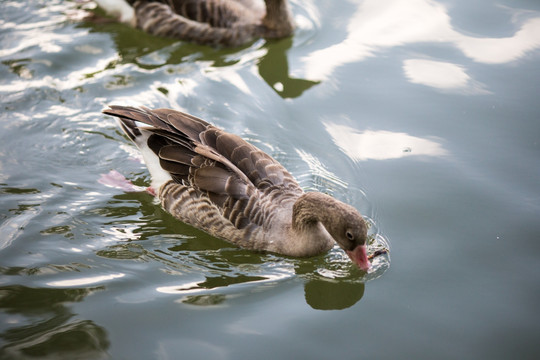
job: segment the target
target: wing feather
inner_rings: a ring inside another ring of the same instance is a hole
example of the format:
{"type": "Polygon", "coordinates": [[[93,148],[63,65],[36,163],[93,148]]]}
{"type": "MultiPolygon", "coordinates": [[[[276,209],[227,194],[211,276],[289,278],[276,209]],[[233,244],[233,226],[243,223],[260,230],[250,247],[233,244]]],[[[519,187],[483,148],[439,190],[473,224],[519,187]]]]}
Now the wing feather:
{"type": "Polygon", "coordinates": [[[103,113],[119,117],[124,129],[134,142],[141,133],[135,122],[143,123],[149,126],[139,128],[151,133],[147,140],[147,145],[159,158],[161,167],[170,173],[174,181],[190,186],[205,196],[222,209],[224,217],[228,219],[239,229],[244,228],[251,224],[264,225],[267,213],[261,207],[260,199],[268,194],[282,193],[271,190],[279,188],[296,194],[301,192],[300,187],[284,167],[268,155],[236,135],[225,132],[194,116],[181,112],[168,109],[151,110],[143,107],[139,108],[118,106],[112,106],[103,113]]]}

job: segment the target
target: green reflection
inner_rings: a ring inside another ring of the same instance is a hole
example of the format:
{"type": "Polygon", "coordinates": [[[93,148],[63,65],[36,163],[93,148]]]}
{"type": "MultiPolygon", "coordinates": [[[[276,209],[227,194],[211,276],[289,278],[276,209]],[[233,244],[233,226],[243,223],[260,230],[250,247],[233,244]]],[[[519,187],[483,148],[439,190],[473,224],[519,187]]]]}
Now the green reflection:
{"type": "Polygon", "coordinates": [[[194,60],[214,61],[216,67],[231,65],[237,61],[229,61],[226,56],[234,53],[243,48],[227,49],[218,49],[207,46],[199,45],[167,38],[154,36],[135,28],[112,21],[103,22],[94,18],[79,24],[78,27],[83,28],[89,28],[91,32],[110,34],[115,43],[119,58],[112,61],[102,70],[88,75],[91,77],[104,70],[114,68],[118,65],[127,64],[137,64],[141,69],[150,70],[159,68],[165,65],[178,64],[184,61],[196,61],[194,60]]]}
{"type": "Polygon", "coordinates": [[[52,235],[54,234],[59,235],[63,235],[69,238],[73,238],[73,234],[71,231],[72,226],[70,225],[61,225],[59,226],[54,226],[40,231],[40,234],[45,235],[52,235]]]}
{"type": "Polygon", "coordinates": [[[341,310],[352,306],[363,298],[365,287],[365,275],[358,269],[347,259],[339,259],[332,253],[308,259],[302,259],[296,263],[295,273],[305,279],[304,292],[306,303],[316,310],[341,310]],[[328,275],[319,275],[324,272],[328,275]]]}
{"type": "Polygon", "coordinates": [[[7,60],[0,62],[5,65],[14,73],[20,77],[24,79],[31,79],[34,75],[34,71],[28,68],[27,64],[31,64],[33,59],[25,58],[20,59],[12,60],[7,60]]]}
{"type": "Polygon", "coordinates": [[[3,186],[6,184],[2,184],[2,187],[0,187],[0,194],[37,194],[41,192],[40,190],[33,188],[20,188],[3,186]]]}
{"type": "Polygon", "coordinates": [[[229,276],[223,275],[215,277],[209,277],[203,282],[197,284],[199,288],[207,289],[220,288],[230,286],[235,284],[239,284],[258,281],[267,279],[265,277],[257,276],[249,276],[241,274],[236,275],[238,276],[229,276]]]}
{"type": "Polygon", "coordinates": [[[130,243],[123,243],[107,247],[107,249],[97,251],[96,255],[107,258],[114,259],[120,259],[129,260],[142,259],[147,253],[141,245],[130,243]]]}
{"type": "Polygon", "coordinates": [[[211,294],[209,295],[205,295],[187,296],[182,302],[186,304],[192,305],[203,306],[212,306],[219,305],[225,302],[227,296],[223,295],[217,295],[211,294]]]}
{"type": "Polygon", "coordinates": [[[287,55],[287,52],[293,43],[293,38],[287,38],[277,41],[268,41],[264,46],[267,50],[267,54],[261,57],[258,64],[259,68],[259,74],[272,89],[283,98],[294,98],[299,97],[302,93],[320,82],[290,77],[287,55]]]}
{"type": "Polygon", "coordinates": [[[105,329],[89,320],[77,319],[65,304],[81,301],[90,294],[104,288],[100,287],[85,289],[55,289],[33,288],[17,285],[0,287],[0,307],[12,320],[8,322],[9,326],[0,334],[5,344],[0,349],[3,358],[25,358],[29,357],[46,358],[92,358],[97,359],[107,357],[107,350],[109,343],[105,329]]]}
{"type": "Polygon", "coordinates": [[[306,282],[304,288],[304,292],[306,301],[312,308],[320,310],[338,310],[350,307],[359,301],[364,296],[365,285],[360,282],[351,282],[344,280],[338,281],[323,278],[306,282]]]}
{"type": "MultiPolygon", "coordinates": [[[[259,74],[270,87],[282,98],[295,98],[300,96],[307,90],[321,82],[291,77],[289,71],[287,53],[293,44],[293,37],[277,40],[265,40],[261,48],[255,48],[258,42],[234,48],[217,48],[189,43],[167,38],[157,37],[125,25],[109,21],[105,22],[90,19],[78,26],[89,28],[91,32],[109,33],[115,43],[119,58],[114,59],[103,69],[87,75],[87,77],[92,77],[97,74],[122,64],[136,64],[140,69],[151,70],[168,65],[177,65],[182,63],[209,62],[213,68],[231,66],[240,63],[242,56],[242,51],[251,52],[262,49],[266,50],[262,54],[257,63],[259,74]]],[[[107,89],[115,89],[132,85],[133,81],[129,77],[114,75],[114,79],[106,84],[107,89]]],[[[168,94],[168,89],[159,86],[158,91],[166,95],[168,94]]],[[[101,10],[97,9],[98,15],[101,10]]]]}

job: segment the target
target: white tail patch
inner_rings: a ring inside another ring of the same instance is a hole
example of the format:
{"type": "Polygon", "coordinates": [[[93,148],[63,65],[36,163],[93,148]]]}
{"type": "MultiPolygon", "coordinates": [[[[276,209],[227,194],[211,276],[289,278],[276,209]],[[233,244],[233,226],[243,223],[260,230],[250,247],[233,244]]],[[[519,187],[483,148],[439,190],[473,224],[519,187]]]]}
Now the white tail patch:
{"type": "Polygon", "coordinates": [[[139,128],[142,135],[136,138],[136,144],[140,151],[143,157],[145,163],[150,173],[152,179],[151,182],[151,186],[157,193],[162,185],[168,181],[172,180],[170,173],[166,171],[161,167],[159,157],[151,150],[147,144],[147,140],[151,133],[147,131],[146,132],[143,128],[139,128]]]}
{"type": "Polygon", "coordinates": [[[106,11],[106,13],[117,18],[120,22],[128,24],[135,26],[136,20],[134,9],[124,0],[95,0],[99,7],[106,11]]]}

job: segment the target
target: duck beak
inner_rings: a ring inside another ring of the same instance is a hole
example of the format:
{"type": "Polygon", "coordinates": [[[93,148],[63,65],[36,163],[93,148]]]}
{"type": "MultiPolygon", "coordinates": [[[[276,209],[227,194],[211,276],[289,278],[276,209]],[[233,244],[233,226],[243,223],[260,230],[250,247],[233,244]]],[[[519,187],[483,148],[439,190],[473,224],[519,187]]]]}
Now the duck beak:
{"type": "Polygon", "coordinates": [[[356,249],[350,250],[346,250],[347,254],[350,258],[361,270],[366,271],[370,268],[371,265],[368,259],[367,254],[367,246],[365,245],[361,245],[354,248],[356,249]]]}

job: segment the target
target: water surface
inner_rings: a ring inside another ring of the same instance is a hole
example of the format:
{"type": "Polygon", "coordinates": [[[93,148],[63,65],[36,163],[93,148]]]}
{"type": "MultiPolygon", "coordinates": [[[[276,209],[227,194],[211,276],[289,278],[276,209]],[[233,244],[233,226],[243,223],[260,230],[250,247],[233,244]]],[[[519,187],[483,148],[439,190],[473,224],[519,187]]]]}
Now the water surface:
{"type": "Polygon", "coordinates": [[[189,359],[294,358],[535,359],[539,357],[537,307],[540,300],[540,105],[540,5],[529,1],[441,1],[419,0],[365,1],[291,0],[297,28],[294,37],[277,41],[259,40],[238,49],[216,49],[154,37],[120,24],[83,20],[92,3],[33,1],[0,1],[0,359],[36,358],[189,359]],[[367,217],[374,241],[390,243],[392,257],[377,257],[370,275],[356,270],[339,249],[308,260],[244,251],[174,220],[146,193],[128,193],[98,183],[100,176],[114,169],[143,187],[149,184],[149,176],[136,150],[102,111],[110,103],[174,108],[188,111],[249,140],[285,164],[306,190],[324,191],[355,206],[367,217]]]}

